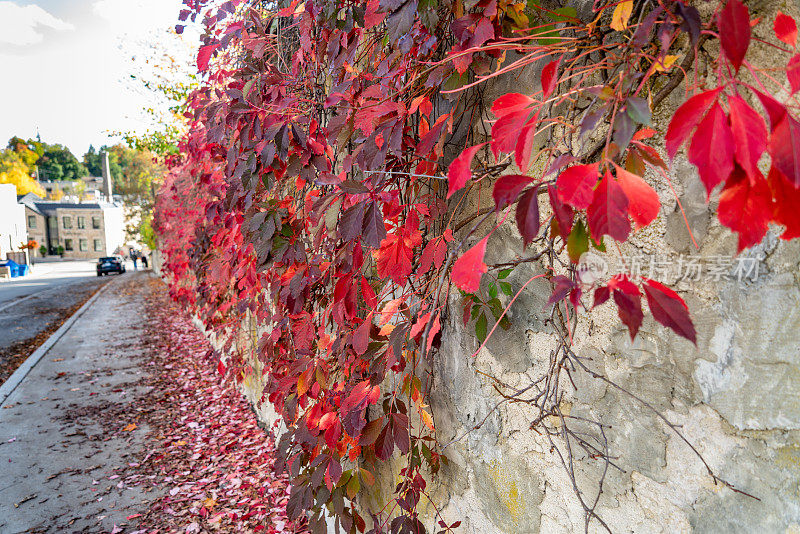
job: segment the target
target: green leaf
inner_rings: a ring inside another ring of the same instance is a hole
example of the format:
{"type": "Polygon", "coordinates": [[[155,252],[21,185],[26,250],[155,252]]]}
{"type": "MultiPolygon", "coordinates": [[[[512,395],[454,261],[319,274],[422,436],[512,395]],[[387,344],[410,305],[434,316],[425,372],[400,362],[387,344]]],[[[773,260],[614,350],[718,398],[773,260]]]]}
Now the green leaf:
{"type": "Polygon", "coordinates": [[[648,103],[644,98],[638,97],[629,97],[627,100],[626,110],[631,119],[640,124],[647,126],[651,125],[651,112],[648,103]]]}
{"type": "Polygon", "coordinates": [[[601,238],[600,242],[599,243],[592,238],[591,241],[593,247],[598,250],[602,252],[606,252],[606,247],[604,243],[604,238],[601,238]]]}
{"type": "Polygon", "coordinates": [[[589,237],[582,219],[578,219],[577,223],[573,225],[573,227],[567,239],[567,248],[568,254],[572,263],[578,263],[581,255],[589,249],[589,237]]]}
{"type": "Polygon", "coordinates": [[[502,279],[501,280],[506,278],[510,275],[513,270],[512,268],[508,268],[508,269],[501,270],[498,274],[498,279],[502,279]]]}
{"type": "Polygon", "coordinates": [[[346,492],[349,499],[352,501],[359,491],[360,487],[359,477],[353,475],[348,482],[346,488],[346,492]]]}
{"type": "Polygon", "coordinates": [[[443,90],[455,90],[460,88],[465,85],[469,82],[469,76],[467,71],[463,75],[459,75],[457,71],[443,84],[443,90]]]}
{"type": "Polygon", "coordinates": [[[536,39],[539,44],[548,45],[559,44],[562,39],[556,25],[557,24],[573,20],[577,18],[577,10],[573,7],[564,7],[549,11],[540,7],[536,1],[530,0],[527,5],[531,10],[536,12],[541,19],[552,21],[543,25],[534,23],[532,26],[537,26],[536,35],[539,35],[536,39]]]}
{"type": "Polygon", "coordinates": [[[496,298],[498,295],[498,289],[496,284],[493,283],[489,285],[487,289],[488,293],[491,298],[496,298]]]}
{"type": "Polygon", "coordinates": [[[499,283],[501,291],[508,296],[512,296],[513,292],[513,290],[511,284],[507,282],[501,282],[499,283]]]}
{"type": "Polygon", "coordinates": [[[481,344],[485,341],[487,334],[487,319],[485,314],[481,314],[480,318],[476,321],[475,326],[475,334],[481,344]]]}

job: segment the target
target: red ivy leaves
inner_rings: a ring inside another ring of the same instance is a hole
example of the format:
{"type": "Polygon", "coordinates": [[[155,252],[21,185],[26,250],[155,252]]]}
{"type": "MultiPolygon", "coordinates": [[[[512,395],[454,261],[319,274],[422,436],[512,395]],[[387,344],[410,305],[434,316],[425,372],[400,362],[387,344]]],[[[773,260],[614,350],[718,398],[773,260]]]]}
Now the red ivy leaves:
{"type": "Polygon", "coordinates": [[[688,155],[689,161],[698,167],[700,177],[705,186],[709,197],[715,186],[723,182],[730,174],[733,169],[734,138],[727,117],[719,103],[715,103],[704,119],[699,124],[690,144],[688,155]]]}
{"type": "Polygon", "coordinates": [[[585,165],[577,165],[569,168],[562,172],[557,179],[557,188],[559,199],[565,203],[575,208],[580,209],[588,208],[592,201],[592,192],[597,182],[599,163],[594,163],[585,165]]]}
{"type": "Polygon", "coordinates": [[[785,114],[782,120],[774,128],[769,140],[768,149],[771,156],[773,165],[785,175],[796,187],[800,188],[800,123],[788,114],[785,114]]]}
{"type": "Polygon", "coordinates": [[[628,213],[635,224],[637,228],[645,227],[657,217],[660,207],[660,203],[658,195],[655,190],[640,177],[627,171],[619,166],[615,166],[617,179],[628,200],[628,213]]]}
{"type": "Polygon", "coordinates": [[[696,344],[696,331],[690,317],[687,305],[677,293],[656,281],[645,278],[643,286],[650,310],[655,320],[674,331],[681,336],[696,344]]]}
{"type": "Polygon", "coordinates": [[[735,139],[734,147],[735,159],[744,170],[753,182],[762,176],[757,166],[758,161],[765,150],[767,145],[767,131],[764,119],[741,98],[737,96],[730,96],[728,100],[732,135],[735,139]]]}
{"type": "Polygon", "coordinates": [[[781,41],[792,47],[796,46],[798,30],[795,20],[791,17],[779,11],[778,12],[773,27],[776,37],[781,41]]]}
{"type": "Polygon", "coordinates": [[[740,252],[744,249],[760,242],[766,233],[768,223],[772,216],[771,196],[769,188],[764,178],[752,181],[738,165],[731,175],[719,199],[718,217],[721,223],[739,234],[738,248],[740,252]]]}
{"type": "Polygon", "coordinates": [[[603,235],[608,235],[619,241],[625,241],[630,231],[630,224],[627,213],[629,203],[625,193],[622,188],[610,174],[606,173],[595,190],[591,204],[588,208],[587,215],[590,230],[595,240],[599,242],[603,235]]]}
{"type": "Polygon", "coordinates": [[[534,180],[531,177],[523,175],[505,175],[498,178],[494,185],[492,195],[496,205],[495,211],[499,211],[508,205],[514,202],[522,190],[534,180]]]}
{"type": "Polygon", "coordinates": [[[197,67],[199,72],[204,72],[208,69],[209,62],[213,53],[217,48],[217,44],[209,44],[201,47],[198,52],[197,59],[197,67]]]}
{"type": "Polygon", "coordinates": [[[477,152],[486,143],[482,143],[466,149],[457,157],[453,160],[448,169],[448,191],[447,198],[449,198],[457,191],[464,187],[471,177],[471,163],[473,158],[477,152]]]}
{"type": "Polygon", "coordinates": [[[750,43],[751,33],[749,10],[740,0],[729,0],[724,8],[720,13],[718,22],[721,46],[723,50],[733,66],[735,70],[739,69],[743,61],[750,43]]]}
{"type": "Polygon", "coordinates": [[[540,222],[538,200],[538,188],[534,187],[523,194],[517,206],[515,216],[518,228],[523,238],[523,248],[527,247],[538,234],[540,226],[540,222]]]}
{"type": "Polygon", "coordinates": [[[681,145],[688,139],[691,133],[701,120],[702,118],[715,101],[721,89],[719,88],[694,95],[690,98],[677,109],[668,127],[665,137],[665,141],[667,153],[670,159],[673,159],[681,145]]]}
{"type": "Polygon", "coordinates": [[[483,273],[487,272],[488,268],[483,260],[489,236],[487,235],[457,260],[454,265],[452,271],[452,279],[456,286],[468,293],[474,293],[480,288],[480,280],[483,273]]]}

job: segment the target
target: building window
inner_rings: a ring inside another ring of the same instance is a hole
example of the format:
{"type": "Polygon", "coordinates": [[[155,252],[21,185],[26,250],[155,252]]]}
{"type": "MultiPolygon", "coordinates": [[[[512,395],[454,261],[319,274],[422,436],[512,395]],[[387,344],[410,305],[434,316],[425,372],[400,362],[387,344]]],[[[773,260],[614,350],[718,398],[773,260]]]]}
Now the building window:
{"type": "Polygon", "coordinates": [[[34,230],[37,226],[36,216],[34,215],[28,215],[27,219],[28,221],[28,227],[34,230]]]}
{"type": "Polygon", "coordinates": [[[83,216],[77,216],[77,228],[80,229],[85,229],[85,217],[83,216]]]}
{"type": "Polygon", "coordinates": [[[98,239],[94,239],[94,251],[97,252],[103,251],[102,250],[102,240],[98,239]]]}
{"type": "Polygon", "coordinates": [[[71,216],[63,216],[62,220],[63,222],[63,228],[66,229],[71,229],[72,227],[72,221],[71,216]]]}
{"type": "Polygon", "coordinates": [[[71,239],[65,239],[65,250],[68,251],[72,251],[73,249],[73,240],[71,239]]]}
{"type": "Polygon", "coordinates": [[[79,239],[79,250],[83,252],[88,251],[88,240],[86,239],[79,239]]]}
{"type": "Polygon", "coordinates": [[[93,216],[92,219],[92,228],[95,229],[100,229],[101,224],[100,217],[93,216]]]}

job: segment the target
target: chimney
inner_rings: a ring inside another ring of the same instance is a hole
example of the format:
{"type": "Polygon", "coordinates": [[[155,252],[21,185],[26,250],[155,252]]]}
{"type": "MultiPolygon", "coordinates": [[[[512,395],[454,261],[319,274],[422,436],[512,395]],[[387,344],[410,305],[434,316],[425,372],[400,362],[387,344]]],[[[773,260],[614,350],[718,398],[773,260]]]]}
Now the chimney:
{"type": "Polygon", "coordinates": [[[102,162],[103,192],[108,202],[113,202],[112,178],[111,176],[109,160],[108,154],[105,150],[102,153],[102,162]]]}

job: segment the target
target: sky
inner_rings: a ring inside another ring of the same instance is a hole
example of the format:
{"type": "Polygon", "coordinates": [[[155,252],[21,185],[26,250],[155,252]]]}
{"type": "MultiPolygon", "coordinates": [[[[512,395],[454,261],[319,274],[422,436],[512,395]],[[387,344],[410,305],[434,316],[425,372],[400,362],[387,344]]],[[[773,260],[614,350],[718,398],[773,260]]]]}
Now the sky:
{"type": "Polygon", "coordinates": [[[172,32],[181,6],[181,0],[0,0],[0,149],[15,135],[29,139],[39,133],[44,142],[64,144],[80,159],[91,144],[96,147],[113,144],[120,139],[107,136],[110,131],[144,131],[153,124],[143,109],[159,105],[159,101],[130,78],[131,74],[151,76],[155,45],[160,53],[167,51],[181,62],[190,62],[198,44],[197,35],[187,31],[182,37],[172,32]]]}

